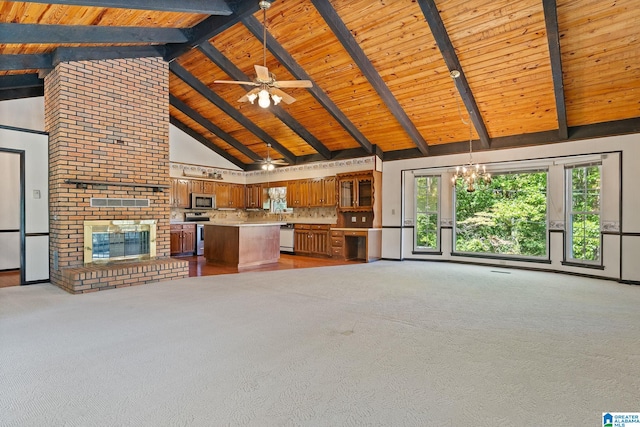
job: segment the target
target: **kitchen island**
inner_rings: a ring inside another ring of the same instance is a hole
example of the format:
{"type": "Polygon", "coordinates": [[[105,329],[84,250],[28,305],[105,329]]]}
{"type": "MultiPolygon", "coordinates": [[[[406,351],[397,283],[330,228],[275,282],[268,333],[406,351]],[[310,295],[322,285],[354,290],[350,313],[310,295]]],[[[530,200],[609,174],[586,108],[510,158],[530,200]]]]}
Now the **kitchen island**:
{"type": "Polygon", "coordinates": [[[240,270],[252,268],[267,264],[277,263],[280,257],[280,226],[284,224],[280,222],[259,222],[255,223],[237,222],[226,223],[204,224],[204,253],[207,263],[228,265],[236,267],[240,270]]]}

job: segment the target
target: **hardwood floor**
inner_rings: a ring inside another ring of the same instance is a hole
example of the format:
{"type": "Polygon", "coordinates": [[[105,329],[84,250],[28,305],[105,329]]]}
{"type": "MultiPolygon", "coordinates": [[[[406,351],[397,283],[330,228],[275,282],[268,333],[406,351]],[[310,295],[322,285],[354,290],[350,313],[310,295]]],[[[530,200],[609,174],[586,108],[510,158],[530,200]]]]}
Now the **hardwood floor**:
{"type": "Polygon", "coordinates": [[[281,253],[280,259],[278,263],[240,271],[236,268],[222,265],[216,265],[208,264],[203,256],[183,256],[177,258],[189,261],[189,276],[192,277],[214,275],[240,273],[246,271],[266,271],[302,268],[320,267],[351,264],[358,263],[357,261],[344,261],[334,260],[330,258],[310,257],[281,253]]]}
{"type": "MultiPolygon", "coordinates": [[[[360,263],[357,261],[344,261],[334,260],[330,258],[310,257],[281,253],[280,259],[278,263],[240,271],[236,268],[220,265],[207,264],[204,256],[182,256],[177,258],[189,261],[189,277],[216,275],[225,274],[235,274],[247,271],[264,271],[281,270],[301,268],[324,267],[360,263]]],[[[0,288],[12,286],[18,286],[20,283],[20,270],[14,270],[12,271],[0,272],[0,288]]]]}
{"type": "Polygon", "coordinates": [[[20,270],[14,270],[10,271],[6,271],[0,272],[0,288],[12,286],[18,286],[20,283],[20,270]]]}

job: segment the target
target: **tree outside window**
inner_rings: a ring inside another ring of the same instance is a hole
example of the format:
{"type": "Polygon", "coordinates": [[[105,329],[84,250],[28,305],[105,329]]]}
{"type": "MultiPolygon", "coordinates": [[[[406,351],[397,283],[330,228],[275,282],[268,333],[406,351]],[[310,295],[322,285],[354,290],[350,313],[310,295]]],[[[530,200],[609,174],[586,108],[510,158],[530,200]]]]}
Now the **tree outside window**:
{"type": "Polygon", "coordinates": [[[601,165],[590,165],[588,166],[574,166],[566,169],[567,183],[567,245],[567,258],[573,262],[598,263],[601,258],[600,212],[601,208],[601,165]]]}
{"type": "Polygon", "coordinates": [[[414,250],[436,250],[439,246],[439,235],[438,230],[439,218],[439,185],[440,179],[436,176],[417,176],[415,179],[415,195],[416,193],[415,214],[416,222],[415,229],[414,250]]]}
{"type": "Polygon", "coordinates": [[[524,172],[493,175],[491,184],[474,192],[467,192],[464,186],[458,181],[455,190],[455,252],[463,252],[530,257],[547,257],[547,171],[524,172]]]}

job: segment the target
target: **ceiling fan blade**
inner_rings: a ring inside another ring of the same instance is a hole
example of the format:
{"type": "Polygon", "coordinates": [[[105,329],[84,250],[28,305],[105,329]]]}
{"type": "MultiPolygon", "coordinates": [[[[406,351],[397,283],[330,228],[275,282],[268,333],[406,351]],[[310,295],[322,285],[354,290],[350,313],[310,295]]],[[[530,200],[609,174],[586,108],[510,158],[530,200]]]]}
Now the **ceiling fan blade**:
{"type": "Polygon", "coordinates": [[[282,99],[285,103],[290,104],[296,101],[296,99],[279,89],[274,87],[274,88],[269,89],[272,94],[272,95],[276,95],[282,98],[282,99]]]}
{"type": "Polygon", "coordinates": [[[311,81],[307,80],[293,80],[291,81],[278,81],[274,82],[274,86],[276,87],[285,88],[309,88],[313,87],[313,85],[311,81]]]}
{"type": "Polygon", "coordinates": [[[240,102],[249,102],[249,95],[253,94],[257,94],[260,90],[260,88],[255,88],[248,92],[237,101],[240,102]]]}
{"type": "Polygon", "coordinates": [[[259,80],[265,82],[267,82],[271,80],[271,78],[267,67],[256,65],[254,66],[256,73],[258,81],[259,80]]]}
{"type": "Polygon", "coordinates": [[[243,81],[239,81],[221,80],[215,80],[214,83],[231,84],[237,84],[248,85],[257,86],[258,84],[254,82],[243,81]]]}

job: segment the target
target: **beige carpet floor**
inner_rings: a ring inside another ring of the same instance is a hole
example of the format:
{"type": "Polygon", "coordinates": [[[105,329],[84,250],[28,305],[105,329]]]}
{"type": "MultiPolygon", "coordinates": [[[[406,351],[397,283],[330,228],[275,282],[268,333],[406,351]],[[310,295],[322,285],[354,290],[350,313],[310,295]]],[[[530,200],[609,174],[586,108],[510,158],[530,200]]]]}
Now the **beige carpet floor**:
{"type": "Polygon", "coordinates": [[[0,426],[7,426],[427,426],[599,426],[604,411],[640,411],[640,287],[558,274],[441,263],[381,261],[369,264],[193,278],[84,295],[70,295],[48,284],[0,289],[0,426]]]}

